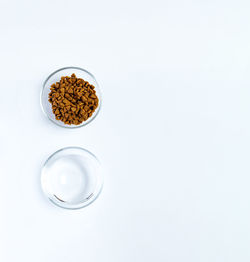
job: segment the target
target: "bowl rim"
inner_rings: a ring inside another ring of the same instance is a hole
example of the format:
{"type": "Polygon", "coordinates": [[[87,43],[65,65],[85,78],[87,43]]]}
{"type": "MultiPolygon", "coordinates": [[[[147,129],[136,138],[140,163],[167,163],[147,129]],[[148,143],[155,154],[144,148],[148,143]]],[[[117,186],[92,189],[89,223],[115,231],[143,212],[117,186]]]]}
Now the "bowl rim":
{"type": "Polygon", "coordinates": [[[102,95],[99,84],[93,74],[86,70],[82,68],[74,66],[70,66],[66,67],[63,67],[53,72],[47,77],[43,83],[42,88],[40,94],[40,104],[42,111],[47,118],[52,122],[58,126],[68,129],[73,129],[80,128],[87,125],[93,121],[97,116],[99,113],[102,106],[102,95]],[[96,88],[97,88],[99,93],[99,98],[98,96],[99,102],[99,104],[95,114],[88,122],[84,121],[79,125],[62,125],[57,122],[61,120],[54,120],[50,118],[45,109],[43,105],[43,94],[47,83],[50,78],[55,74],[63,70],[67,70],[68,69],[74,69],[82,71],[88,74],[93,78],[96,83],[95,89],[96,88]]]}
{"type": "Polygon", "coordinates": [[[52,198],[51,199],[51,194],[46,190],[44,189],[42,179],[43,175],[43,171],[46,166],[47,163],[57,154],[65,150],[72,150],[70,149],[76,150],[80,150],[90,155],[96,160],[100,167],[101,164],[98,158],[91,152],[86,149],[83,148],[78,146],[67,146],[69,147],[64,147],[56,151],[49,156],[43,164],[41,168],[40,175],[40,180],[42,191],[47,198],[51,202],[58,207],[65,209],[72,210],[74,210],[81,209],[90,205],[91,204],[98,198],[102,191],[104,181],[103,176],[100,172],[97,176],[99,180],[99,187],[96,188],[92,194],[93,194],[93,198],[90,198],[89,200],[81,202],[77,204],[73,204],[72,206],[62,205],[61,205],[52,198]]]}

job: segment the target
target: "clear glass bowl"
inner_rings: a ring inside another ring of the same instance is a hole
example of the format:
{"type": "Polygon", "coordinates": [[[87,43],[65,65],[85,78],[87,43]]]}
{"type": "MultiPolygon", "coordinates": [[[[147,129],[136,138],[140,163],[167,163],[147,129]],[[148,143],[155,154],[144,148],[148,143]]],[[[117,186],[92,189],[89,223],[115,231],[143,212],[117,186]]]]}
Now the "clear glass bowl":
{"type": "Polygon", "coordinates": [[[41,106],[44,113],[52,122],[62,127],[69,128],[78,128],[86,125],[92,121],[98,114],[100,110],[102,99],[100,89],[98,84],[94,76],[90,73],[84,69],[77,67],[67,67],[59,69],[48,76],[43,85],[42,91],[41,94],[41,106]],[[96,95],[97,95],[99,100],[99,104],[92,116],[85,121],[84,121],[79,125],[68,125],[63,122],[59,120],[56,120],[55,116],[52,111],[52,106],[50,102],[48,100],[48,96],[51,90],[50,89],[51,85],[56,82],[60,80],[62,76],[71,76],[74,72],[76,76],[76,77],[84,79],[84,80],[89,82],[90,84],[95,86],[96,95]]]}
{"type": "Polygon", "coordinates": [[[103,178],[101,173],[100,164],[97,158],[91,152],[79,147],[67,147],[57,151],[50,156],[44,164],[41,173],[41,186],[46,196],[57,206],[68,209],[77,209],[82,208],[92,203],[99,195],[102,189],[103,182],[103,178]]]}

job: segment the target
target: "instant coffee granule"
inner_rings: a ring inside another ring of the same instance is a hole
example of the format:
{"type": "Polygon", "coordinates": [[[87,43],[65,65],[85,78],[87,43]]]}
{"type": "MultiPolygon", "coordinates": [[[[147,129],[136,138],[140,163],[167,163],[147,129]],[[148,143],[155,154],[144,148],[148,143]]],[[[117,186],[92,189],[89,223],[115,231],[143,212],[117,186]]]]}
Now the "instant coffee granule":
{"type": "Polygon", "coordinates": [[[95,87],[84,80],[80,78],[77,78],[75,74],[72,74],[71,77],[67,76],[62,76],[60,82],[55,83],[51,85],[49,96],[49,101],[52,105],[52,110],[55,115],[56,119],[61,121],[68,125],[75,124],[73,125],[78,125],[90,118],[98,106],[99,100],[96,94],[95,87]]]}

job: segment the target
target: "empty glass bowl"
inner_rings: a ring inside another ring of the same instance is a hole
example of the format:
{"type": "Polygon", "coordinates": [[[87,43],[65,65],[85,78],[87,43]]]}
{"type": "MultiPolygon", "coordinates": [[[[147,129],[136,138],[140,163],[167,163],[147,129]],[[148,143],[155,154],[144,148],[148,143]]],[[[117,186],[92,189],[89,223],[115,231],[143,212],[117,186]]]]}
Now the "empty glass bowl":
{"type": "Polygon", "coordinates": [[[96,157],[88,151],[79,147],[68,147],[57,151],[48,158],[43,167],[41,173],[41,182],[42,188],[47,197],[55,204],[60,207],[68,209],[78,209],[86,206],[93,202],[99,195],[101,191],[103,183],[103,178],[101,173],[100,164],[96,157]]]}
{"type": "Polygon", "coordinates": [[[101,94],[98,83],[93,75],[87,71],[81,68],[77,67],[66,67],[58,70],[49,75],[47,79],[45,80],[41,94],[41,103],[42,109],[46,116],[54,123],[62,127],[71,128],[76,128],[81,127],[88,124],[89,123],[96,117],[99,112],[101,105],[101,94]],[[50,88],[53,83],[55,83],[60,80],[62,76],[71,76],[74,72],[77,78],[81,78],[90,83],[90,84],[95,86],[96,95],[97,95],[99,100],[99,104],[92,116],[85,121],[84,121],[79,125],[68,125],[63,122],[59,120],[56,120],[55,116],[52,111],[52,106],[50,102],[48,100],[48,96],[50,92],[50,88]]]}

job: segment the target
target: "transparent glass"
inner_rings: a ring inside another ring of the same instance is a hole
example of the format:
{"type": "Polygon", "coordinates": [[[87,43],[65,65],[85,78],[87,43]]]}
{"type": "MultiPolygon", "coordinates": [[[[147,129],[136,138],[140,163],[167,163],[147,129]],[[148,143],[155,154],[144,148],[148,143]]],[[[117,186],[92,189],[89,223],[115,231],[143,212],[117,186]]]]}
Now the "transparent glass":
{"type": "Polygon", "coordinates": [[[69,128],[78,128],[86,125],[92,121],[98,114],[100,110],[101,106],[102,99],[100,89],[98,84],[94,76],[89,72],[84,69],[77,67],[66,67],[58,70],[49,75],[45,82],[44,82],[41,94],[41,106],[44,113],[52,122],[62,127],[69,128]],[[60,80],[62,76],[71,76],[74,72],[75,73],[76,77],[81,78],[93,85],[95,86],[96,95],[97,95],[99,100],[99,104],[92,116],[85,121],[84,121],[79,125],[68,125],[63,122],[59,120],[56,120],[55,116],[52,111],[52,106],[50,102],[48,100],[48,96],[50,92],[50,88],[53,83],[55,83],[60,80]]]}
{"type": "Polygon", "coordinates": [[[99,195],[102,189],[103,183],[103,178],[101,172],[100,164],[98,160],[91,152],[79,147],[67,147],[57,151],[50,156],[44,164],[41,173],[41,182],[42,188],[46,196],[55,204],[60,207],[68,209],[77,209],[82,208],[92,203],[99,195]]]}

